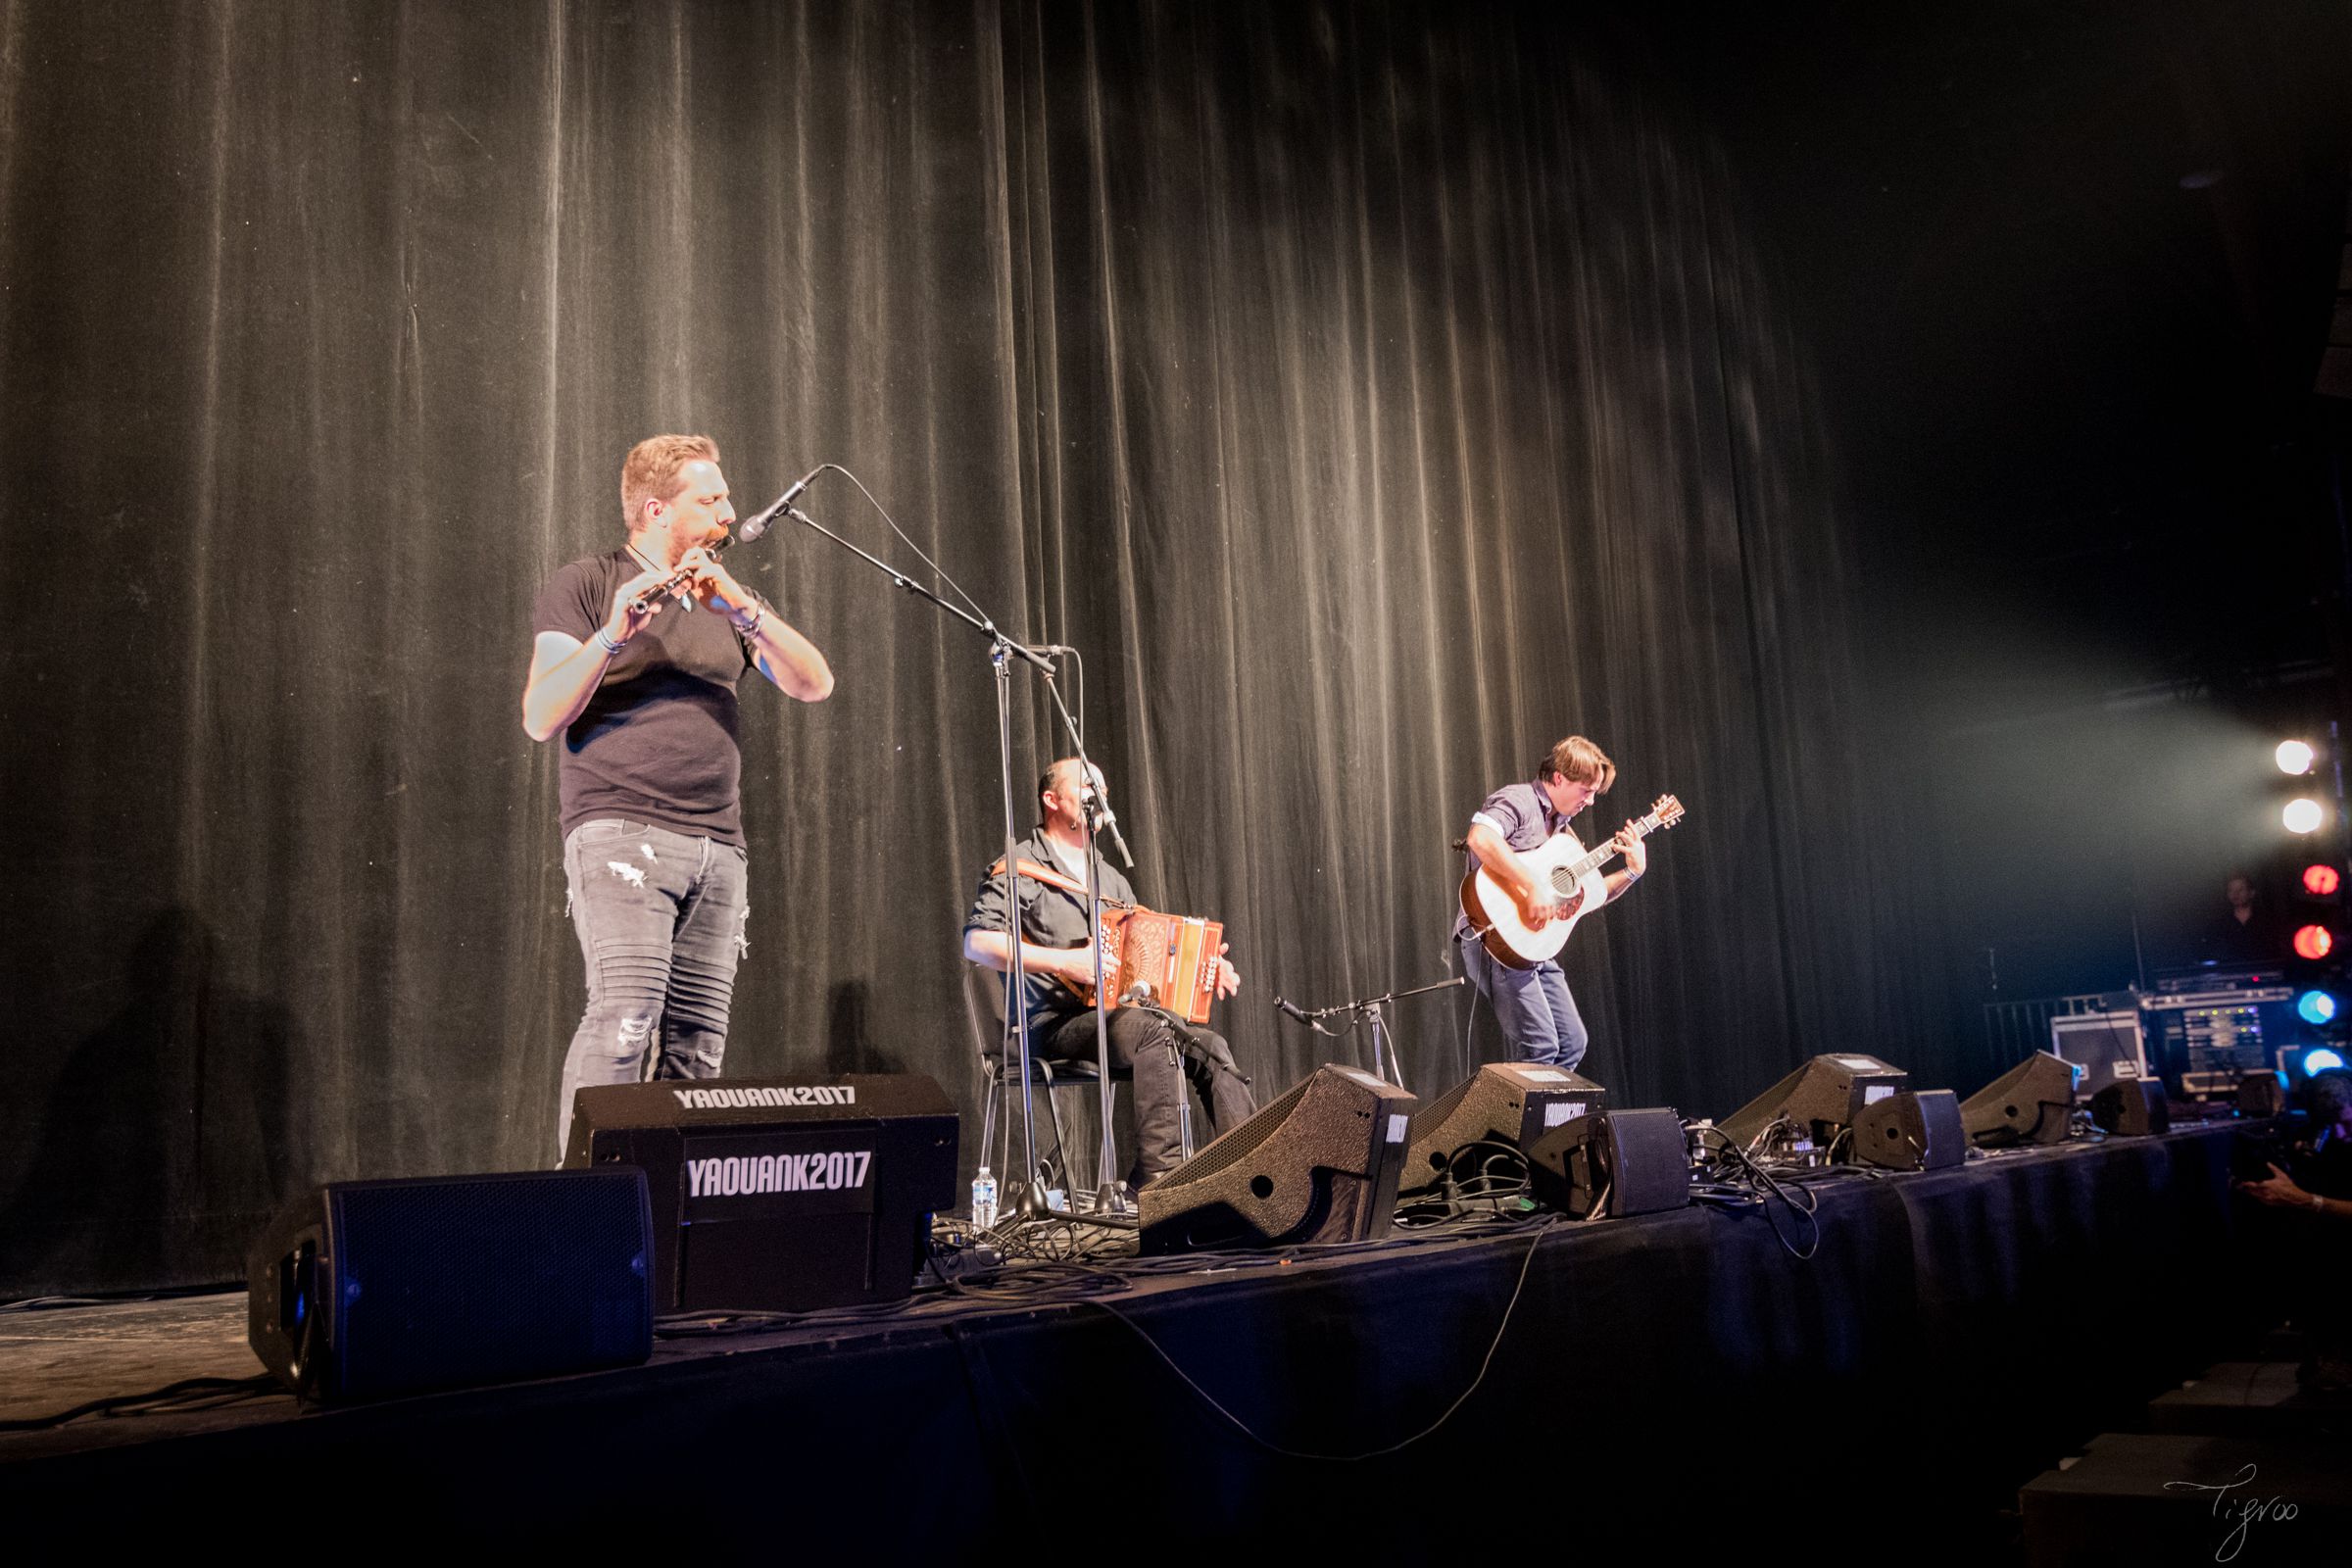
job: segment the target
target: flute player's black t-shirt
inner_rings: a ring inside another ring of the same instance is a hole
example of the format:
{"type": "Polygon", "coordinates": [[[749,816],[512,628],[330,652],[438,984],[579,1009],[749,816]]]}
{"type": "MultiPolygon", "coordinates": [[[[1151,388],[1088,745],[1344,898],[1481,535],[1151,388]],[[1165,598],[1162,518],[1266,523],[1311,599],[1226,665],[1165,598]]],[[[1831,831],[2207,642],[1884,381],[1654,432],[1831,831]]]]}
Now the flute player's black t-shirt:
{"type": "MultiPolygon", "coordinates": [[[[566,835],[583,822],[602,816],[646,821],[742,847],[737,684],[753,665],[749,647],[722,613],[671,600],[610,662],[595,696],[561,739],[560,783],[562,828],[566,835]]],[[[617,588],[646,568],[625,549],[568,564],[544,586],[533,610],[532,632],[557,631],[589,643],[609,617],[617,588]]]]}

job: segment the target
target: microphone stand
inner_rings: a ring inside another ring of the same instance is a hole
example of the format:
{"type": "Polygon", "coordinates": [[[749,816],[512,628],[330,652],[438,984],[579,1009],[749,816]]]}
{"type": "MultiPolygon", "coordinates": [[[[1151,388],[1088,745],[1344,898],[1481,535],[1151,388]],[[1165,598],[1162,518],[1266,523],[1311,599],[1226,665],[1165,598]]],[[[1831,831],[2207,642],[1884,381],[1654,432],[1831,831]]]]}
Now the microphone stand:
{"type": "MultiPolygon", "coordinates": [[[[1136,1213],[1134,1202],[1116,1169],[1113,1086],[1107,1018],[1109,1000],[1105,995],[1098,851],[1095,836],[1104,792],[1096,789],[1093,765],[1085,750],[1081,731],[1059,694],[1056,669],[1049,665],[1045,683],[1080,763],[1083,785],[1081,818],[1087,869],[1089,940],[1093,957],[1097,1044],[1100,1139],[1093,1213],[1128,1216],[1136,1213]]],[[[1179,1062],[1179,1114],[1188,1120],[1182,1143],[1189,1152],[1189,1105],[1179,1062]]],[[[1131,868],[1132,861],[1113,824],[1113,838],[1131,868]]]]}
{"type": "Polygon", "coordinates": [[[1027,1219],[1048,1212],[1035,1149],[1032,1097],[1032,1050],[1027,1016],[1017,885],[1016,855],[1017,834],[1011,750],[1009,695],[1010,662],[1018,658],[1052,678],[1054,671],[1048,658],[1006,636],[995,623],[950,602],[863,549],[848,541],[790,505],[788,498],[779,511],[862,560],[891,579],[895,586],[921,599],[987,639],[996,694],[1004,818],[1004,877],[1008,925],[1009,969],[1006,1012],[1018,1046],[1021,1122],[1025,1177],[1005,1192],[1004,1210],[1027,1219]]]}
{"type": "Polygon", "coordinates": [[[1458,977],[1314,1009],[1300,1009],[1278,996],[1275,1000],[1278,1009],[1305,1024],[1316,1033],[1336,1038],[1347,1031],[1327,1028],[1321,1020],[1349,1012],[1370,1019],[1372,1044],[1372,1072],[1400,1088],[1405,1088],[1397,1056],[1388,1037],[1383,1006],[1392,1002],[1463,985],[1464,977],[1458,977]]]}

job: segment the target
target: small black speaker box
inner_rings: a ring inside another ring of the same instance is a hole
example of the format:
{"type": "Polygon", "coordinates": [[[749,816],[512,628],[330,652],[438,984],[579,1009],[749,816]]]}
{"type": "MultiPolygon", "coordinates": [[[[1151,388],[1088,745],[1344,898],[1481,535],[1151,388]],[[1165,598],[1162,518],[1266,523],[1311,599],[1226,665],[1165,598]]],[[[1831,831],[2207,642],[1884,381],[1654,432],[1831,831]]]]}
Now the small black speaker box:
{"type": "Polygon", "coordinates": [[[2167,1133],[2170,1129],[2169,1103],[2162,1081],[2150,1079],[2121,1079],[2102,1090],[2091,1101],[2091,1115],[2095,1125],[2114,1136],[2143,1136],[2167,1133]]]}
{"type": "Polygon", "coordinates": [[[300,1394],[320,1399],[360,1399],[641,1363],[650,1356],[653,1311],[648,1283],[652,1245],[645,1178],[640,1170],[618,1167],[590,1172],[545,1172],[328,1184],[287,1208],[248,1252],[249,1341],[264,1364],[300,1394]]]}
{"type": "Polygon", "coordinates": [[[1521,1064],[1488,1064],[1468,1080],[1422,1105],[1411,1118],[1401,1185],[1407,1192],[1443,1188],[1459,1155],[1464,1166],[1475,1168],[1480,1145],[1503,1146],[1522,1153],[1548,1130],[1606,1108],[1606,1095],[1598,1084],[1562,1068],[1521,1064]]]}
{"type": "Polygon", "coordinates": [[[1967,1100],[1961,1106],[1964,1129],[1971,1140],[1979,1145],[2060,1144],[2069,1139],[2077,1096],[2078,1067],[2053,1054],[2039,1051],[1967,1100]]]}
{"type": "Polygon", "coordinates": [[[2273,1117],[2283,1113],[2287,1104],[2287,1087],[2284,1073],[2275,1069],[2245,1072],[2237,1085],[2237,1107],[2241,1115],[2252,1117],[2273,1117]]]}
{"type": "Polygon", "coordinates": [[[617,1162],[645,1169],[653,1213],[655,1300],[660,1311],[703,1309],[804,1310],[903,1299],[910,1294],[928,1244],[931,1215],[955,1204],[958,1124],[954,1105],[934,1080],[921,1073],[648,1082],[582,1089],[576,1093],[566,1167],[585,1168],[617,1162]]]}
{"type": "Polygon", "coordinates": [[[1411,1114],[1418,1102],[1410,1093],[1353,1068],[1327,1065],[1140,1193],[1141,1251],[1148,1255],[1214,1248],[1264,1247],[1363,1240],[1387,1232],[1394,1211],[1411,1114]]]}
{"type": "Polygon", "coordinates": [[[1848,1148],[1854,1160],[1889,1170],[1934,1170],[1959,1165],[1965,1159],[1968,1144],[1957,1095],[1947,1090],[1897,1093],[1866,1105],[1853,1127],[1848,1148]]]}
{"type": "Polygon", "coordinates": [[[1528,1150],[1531,1185],[1540,1203],[1582,1219],[1605,1203],[1608,1216],[1626,1216],[1682,1207],[1689,1202],[1690,1165],[1688,1145],[1679,1113],[1666,1107],[1612,1111],[1571,1120],[1544,1135],[1528,1150]]]}

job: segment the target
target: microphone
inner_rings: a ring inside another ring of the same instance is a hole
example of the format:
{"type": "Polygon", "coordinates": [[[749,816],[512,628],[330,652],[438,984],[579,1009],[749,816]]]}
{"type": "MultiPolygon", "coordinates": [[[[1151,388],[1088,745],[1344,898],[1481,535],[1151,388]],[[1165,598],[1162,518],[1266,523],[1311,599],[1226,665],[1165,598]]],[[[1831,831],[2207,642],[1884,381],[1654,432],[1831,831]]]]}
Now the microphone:
{"type": "Polygon", "coordinates": [[[1050,658],[1054,658],[1076,654],[1079,650],[1067,645],[1049,644],[1045,645],[1032,645],[1030,652],[1050,658]]]}
{"type": "Polygon", "coordinates": [[[1097,829],[1107,828],[1114,846],[1125,867],[1132,870],[1134,862],[1116,823],[1115,815],[1104,797],[1089,783],[1081,792],[1081,800],[1093,818],[1097,829]]]}
{"type": "Polygon", "coordinates": [[[804,476],[771,505],[750,518],[738,524],[737,535],[748,543],[760,538],[777,517],[791,514],[793,504],[798,498],[823,470],[826,466],[821,465],[804,476]]]}
{"type": "Polygon", "coordinates": [[[1139,979],[1133,983],[1121,997],[1121,1005],[1151,1005],[1153,993],[1152,985],[1148,981],[1139,979]]]}
{"type": "Polygon", "coordinates": [[[1274,1001],[1278,1010],[1297,1021],[1313,1028],[1314,1021],[1306,1012],[1279,996],[1275,996],[1274,1001]]]}

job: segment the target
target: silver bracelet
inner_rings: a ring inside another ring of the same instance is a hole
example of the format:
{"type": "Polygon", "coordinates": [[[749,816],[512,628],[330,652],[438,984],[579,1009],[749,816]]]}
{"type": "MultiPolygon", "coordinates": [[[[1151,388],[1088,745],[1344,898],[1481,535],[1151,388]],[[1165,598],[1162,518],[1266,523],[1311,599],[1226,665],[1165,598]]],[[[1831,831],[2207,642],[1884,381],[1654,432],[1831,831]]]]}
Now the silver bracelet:
{"type": "Polygon", "coordinates": [[[609,656],[616,656],[626,644],[627,638],[615,641],[605,626],[600,625],[597,629],[596,640],[607,652],[609,656]]]}
{"type": "Polygon", "coordinates": [[[755,637],[762,617],[763,612],[760,606],[755,604],[750,607],[748,615],[740,620],[730,614],[728,618],[739,634],[748,639],[755,637]]]}

